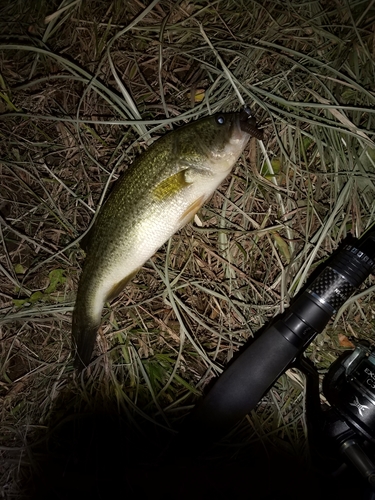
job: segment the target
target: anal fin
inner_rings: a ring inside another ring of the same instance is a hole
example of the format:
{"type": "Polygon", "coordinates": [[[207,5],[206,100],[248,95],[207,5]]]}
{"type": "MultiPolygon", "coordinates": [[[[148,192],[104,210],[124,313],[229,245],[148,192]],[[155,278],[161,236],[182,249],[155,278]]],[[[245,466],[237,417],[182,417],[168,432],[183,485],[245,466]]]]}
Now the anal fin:
{"type": "Polygon", "coordinates": [[[140,268],[135,269],[132,273],[113,285],[107,294],[105,300],[106,302],[110,302],[119,295],[129,281],[136,275],[140,268]]]}
{"type": "Polygon", "coordinates": [[[193,219],[195,215],[201,207],[205,201],[205,197],[203,194],[202,196],[189,205],[187,209],[184,211],[179,220],[181,227],[183,226],[193,219]]]}

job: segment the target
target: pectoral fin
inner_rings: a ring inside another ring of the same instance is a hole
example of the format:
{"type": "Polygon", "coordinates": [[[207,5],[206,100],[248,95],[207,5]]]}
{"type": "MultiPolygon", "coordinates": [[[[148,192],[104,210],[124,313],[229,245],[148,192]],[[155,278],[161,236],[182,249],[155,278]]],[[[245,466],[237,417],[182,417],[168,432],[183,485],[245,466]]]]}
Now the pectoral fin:
{"type": "Polygon", "coordinates": [[[180,192],[184,188],[190,184],[186,181],[185,174],[186,170],[183,170],[161,181],[153,190],[153,195],[156,200],[162,201],[180,192]]]}

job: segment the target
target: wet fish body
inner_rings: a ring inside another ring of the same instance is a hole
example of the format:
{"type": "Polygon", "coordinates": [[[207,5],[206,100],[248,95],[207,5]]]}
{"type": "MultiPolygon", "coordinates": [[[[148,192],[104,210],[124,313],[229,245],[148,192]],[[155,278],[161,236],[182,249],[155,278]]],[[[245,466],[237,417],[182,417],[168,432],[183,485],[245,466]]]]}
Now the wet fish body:
{"type": "Polygon", "coordinates": [[[192,219],[194,215],[231,171],[247,143],[251,134],[259,137],[259,130],[246,111],[239,113],[221,113],[198,120],[169,133],[152,144],[129,168],[116,183],[113,190],[99,212],[88,237],[85,262],[78,289],[72,324],[72,335],[76,348],[75,367],[80,369],[90,362],[104,303],[116,297],[126,284],[152,255],[177,231],[192,219]]]}

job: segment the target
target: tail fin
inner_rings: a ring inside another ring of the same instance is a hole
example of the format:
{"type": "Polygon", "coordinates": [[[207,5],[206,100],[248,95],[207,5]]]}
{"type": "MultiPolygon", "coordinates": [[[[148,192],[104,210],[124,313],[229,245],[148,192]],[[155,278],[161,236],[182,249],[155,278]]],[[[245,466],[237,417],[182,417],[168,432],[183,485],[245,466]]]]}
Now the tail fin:
{"type": "Polygon", "coordinates": [[[97,334],[98,329],[100,325],[100,316],[98,320],[91,315],[87,309],[87,305],[82,303],[78,295],[75,308],[74,309],[72,321],[72,336],[75,349],[75,354],[74,367],[80,371],[86,367],[90,362],[97,334]]]}
{"type": "Polygon", "coordinates": [[[88,365],[91,359],[92,353],[94,347],[98,329],[100,325],[102,310],[105,302],[111,300],[118,295],[125,285],[137,272],[138,268],[124,278],[120,278],[119,281],[114,282],[107,293],[103,292],[103,287],[100,281],[96,281],[93,277],[97,275],[91,261],[90,263],[91,267],[85,264],[84,270],[79,285],[77,293],[77,297],[72,320],[72,335],[75,346],[75,354],[74,367],[80,371],[88,365]]]}

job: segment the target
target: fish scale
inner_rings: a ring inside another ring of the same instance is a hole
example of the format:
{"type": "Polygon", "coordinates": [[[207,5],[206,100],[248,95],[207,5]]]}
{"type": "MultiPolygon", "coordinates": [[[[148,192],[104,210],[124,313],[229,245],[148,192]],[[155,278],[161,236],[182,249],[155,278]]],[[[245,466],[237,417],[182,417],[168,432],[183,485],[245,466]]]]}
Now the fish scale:
{"type": "Polygon", "coordinates": [[[247,143],[251,134],[259,137],[260,132],[246,110],[239,113],[220,113],[193,122],[167,134],[155,142],[137,158],[116,183],[107,200],[100,210],[86,240],[86,257],[78,288],[72,323],[72,335],[76,351],[75,367],[81,369],[90,362],[104,304],[115,297],[142,266],[172,235],[192,219],[194,215],[231,171],[247,143]]]}

